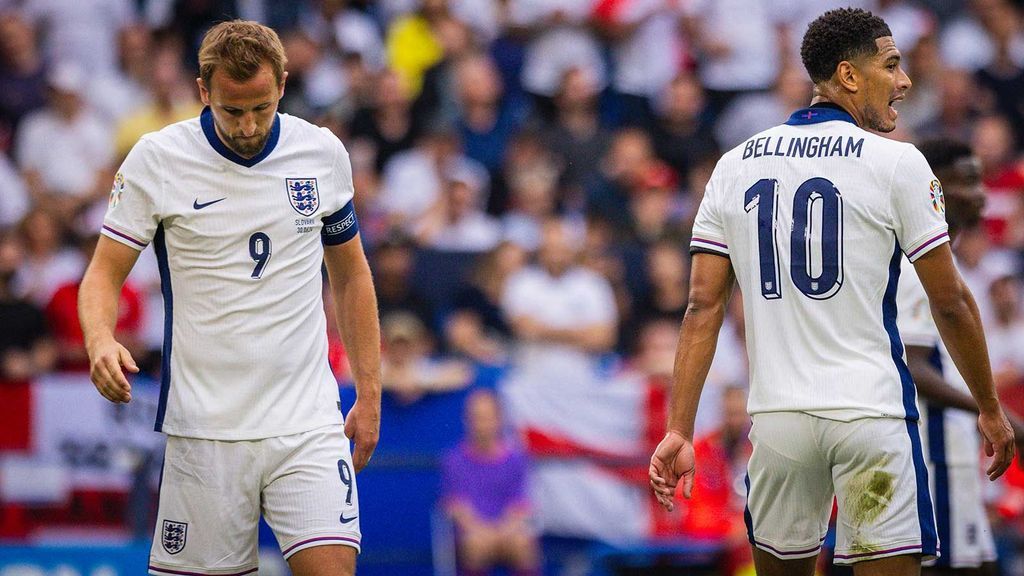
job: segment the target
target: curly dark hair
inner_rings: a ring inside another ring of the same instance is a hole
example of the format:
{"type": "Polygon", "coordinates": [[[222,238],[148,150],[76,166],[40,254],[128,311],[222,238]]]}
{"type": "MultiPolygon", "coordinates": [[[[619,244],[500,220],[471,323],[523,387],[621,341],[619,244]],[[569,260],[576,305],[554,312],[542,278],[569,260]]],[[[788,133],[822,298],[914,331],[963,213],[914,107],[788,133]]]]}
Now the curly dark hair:
{"type": "Polygon", "coordinates": [[[884,20],[868,11],[855,8],[841,8],[825,12],[810,24],[803,38],[801,48],[801,59],[813,82],[818,83],[828,79],[832,76],[840,62],[877,53],[876,39],[880,37],[891,36],[892,32],[884,20]]]}

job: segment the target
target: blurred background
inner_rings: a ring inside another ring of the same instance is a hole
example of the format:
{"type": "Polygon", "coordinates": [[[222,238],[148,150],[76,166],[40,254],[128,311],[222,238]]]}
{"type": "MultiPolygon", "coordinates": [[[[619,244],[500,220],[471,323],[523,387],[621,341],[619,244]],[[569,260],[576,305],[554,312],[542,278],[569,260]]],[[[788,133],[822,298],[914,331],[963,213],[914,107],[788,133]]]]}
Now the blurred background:
{"type": "MultiPolygon", "coordinates": [[[[983,314],[999,391],[1008,406],[1024,415],[1024,317],[1021,268],[1024,239],[1024,3],[1010,0],[382,0],[0,0],[0,576],[111,576],[142,573],[153,531],[163,438],[152,430],[158,395],[163,313],[156,260],[147,248],[122,292],[117,335],[142,365],[130,406],[108,404],[93,389],[75,307],[79,279],[92,252],[116,168],[141,135],[198,114],[196,51],[206,29],[231,17],[257,20],[277,29],[287,49],[289,74],[281,111],[331,128],[351,152],[362,236],[376,277],[383,333],[383,426],[378,453],[359,477],[363,538],[360,574],[480,574],[497,562],[500,574],[752,574],[743,524],[747,372],[739,294],[735,294],[698,413],[698,498],[663,513],[647,492],[648,455],[664,433],[667,386],[687,293],[689,232],[706,183],[719,155],[809,103],[811,87],[799,59],[799,44],[807,24],[826,9],[852,4],[878,13],[890,24],[913,83],[892,138],[909,141],[945,135],[968,142],[982,161],[988,202],[982,227],[964,232],[955,251],[983,314]]],[[[1024,575],[1024,472],[1015,467],[985,495],[1000,548],[1002,574],[1024,575]]],[[[346,408],[354,398],[344,348],[332,332],[330,355],[346,408]]],[[[271,532],[261,527],[262,574],[287,574],[271,532]]]]}

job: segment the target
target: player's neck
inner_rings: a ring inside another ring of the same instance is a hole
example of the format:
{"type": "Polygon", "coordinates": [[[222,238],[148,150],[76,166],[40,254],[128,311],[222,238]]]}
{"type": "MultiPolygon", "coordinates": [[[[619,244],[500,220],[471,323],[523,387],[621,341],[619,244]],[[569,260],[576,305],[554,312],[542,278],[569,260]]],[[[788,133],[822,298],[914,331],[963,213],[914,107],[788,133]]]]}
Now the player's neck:
{"type": "Polygon", "coordinates": [[[830,94],[825,90],[820,87],[816,86],[814,90],[814,94],[810,105],[826,103],[832,104],[841,108],[849,114],[854,120],[858,126],[863,126],[863,119],[857,107],[853,105],[849,98],[839,95],[830,94]]]}

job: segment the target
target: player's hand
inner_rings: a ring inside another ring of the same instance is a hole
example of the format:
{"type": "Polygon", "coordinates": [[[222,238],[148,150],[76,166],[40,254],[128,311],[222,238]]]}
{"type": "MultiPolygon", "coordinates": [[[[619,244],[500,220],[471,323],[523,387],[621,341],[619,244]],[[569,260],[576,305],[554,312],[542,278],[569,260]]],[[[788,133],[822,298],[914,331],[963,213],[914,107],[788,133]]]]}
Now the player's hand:
{"type": "Polygon", "coordinates": [[[658,501],[667,510],[671,512],[674,508],[674,495],[680,479],[683,481],[683,496],[689,500],[692,491],[695,469],[695,458],[692,443],[676,431],[669,431],[657,447],[651,458],[649,473],[651,487],[658,501]]]}
{"type": "Polygon", "coordinates": [[[131,386],[123,370],[136,374],[140,370],[128,350],[112,338],[88,347],[88,353],[90,361],[90,379],[103,397],[115,403],[126,403],[131,401],[131,386]]]}
{"type": "Polygon", "coordinates": [[[990,480],[995,480],[1003,474],[1012,462],[1014,455],[1015,446],[1013,428],[1002,410],[999,409],[993,412],[983,412],[979,414],[978,425],[984,439],[985,454],[994,458],[986,473],[990,480]]]}
{"type": "Polygon", "coordinates": [[[375,402],[357,398],[351,409],[346,417],[344,429],[345,434],[354,444],[352,456],[356,473],[360,472],[369,461],[379,440],[380,418],[380,401],[379,396],[375,402]]]}

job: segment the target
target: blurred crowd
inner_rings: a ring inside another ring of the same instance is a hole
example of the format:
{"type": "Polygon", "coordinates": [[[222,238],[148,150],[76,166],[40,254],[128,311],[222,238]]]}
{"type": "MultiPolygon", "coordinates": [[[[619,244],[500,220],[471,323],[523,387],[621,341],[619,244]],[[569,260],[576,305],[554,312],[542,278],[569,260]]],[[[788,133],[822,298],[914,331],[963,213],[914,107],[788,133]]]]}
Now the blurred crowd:
{"type": "MultiPolygon", "coordinates": [[[[116,167],[142,134],[197,115],[196,50],[210,24],[233,17],[262,21],[279,31],[290,59],[282,111],[331,128],[351,152],[361,232],[374,268],[382,318],[385,392],[405,403],[478,384],[482,372],[499,374],[497,386],[540,393],[559,385],[597,388],[624,372],[639,374],[654,398],[665,390],[687,294],[689,232],[706,183],[720,154],[810,102],[811,87],[799,59],[799,43],[808,22],[830,7],[854,5],[873,10],[889,23],[913,83],[892,138],[909,141],[947,135],[969,143],[982,162],[988,199],[983,226],[964,233],[956,248],[960,266],[982,309],[997,383],[1009,406],[1024,415],[1024,306],[1021,301],[1024,237],[1024,3],[1007,0],[411,0],[275,2],[267,0],[0,0],[0,382],[22,382],[53,371],[89,370],[75,308],[77,286],[95,243],[116,167]]],[[[706,388],[697,427],[728,481],[715,510],[678,519],[664,531],[691,529],[734,539],[742,511],[742,493],[731,489],[743,466],[743,418],[736,425],[734,392],[746,386],[746,361],[737,293],[706,388]]],[[[122,292],[117,334],[151,375],[159,372],[163,324],[158,270],[148,249],[122,292]]],[[[1009,538],[1024,535],[1024,475],[1019,471],[991,493],[993,515],[1009,538]]],[[[343,348],[334,336],[330,354],[340,381],[348,379],[343,348]]],[[[650,440],[656,442],[665,407],[648,409],[650,440]]],[[[515,424],[519,408],[513,402],[503,408],[515,424]]]]}

